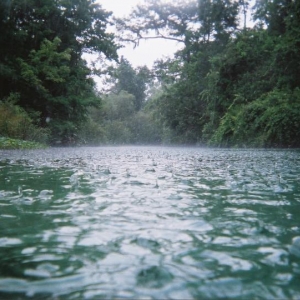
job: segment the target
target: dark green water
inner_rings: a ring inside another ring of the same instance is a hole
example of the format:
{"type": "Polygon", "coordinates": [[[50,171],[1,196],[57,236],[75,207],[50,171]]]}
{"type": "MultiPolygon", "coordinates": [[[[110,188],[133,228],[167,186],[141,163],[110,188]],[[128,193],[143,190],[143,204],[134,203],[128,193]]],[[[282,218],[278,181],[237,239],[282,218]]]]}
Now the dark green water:
{"type": "Polygon", "coordinates": [[[300,152],[295,150],[214,150],[191,148],[133,147],[110,147],[103,148],[54,149],[31,151],[0,151],[0,299],[113,299],[118,298],[139,299],[300,299],[300,152]]]}

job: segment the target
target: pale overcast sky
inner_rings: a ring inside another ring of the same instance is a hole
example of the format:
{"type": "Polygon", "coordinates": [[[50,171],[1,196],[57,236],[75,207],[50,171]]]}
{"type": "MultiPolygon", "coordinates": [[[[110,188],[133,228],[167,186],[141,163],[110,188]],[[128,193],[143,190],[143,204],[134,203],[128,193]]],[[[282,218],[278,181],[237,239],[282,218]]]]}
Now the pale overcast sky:
{"type": "MultiPolygon", "coordinates": [[[[139,46],[134,49],[132,44],[128,44],[126,47],[119,50],[119,56],[123,55],[134,67],[145,65],[152,67],[153,62],[157,59],[161,58],[165,56],[171,56],[179,49],[180,45],[176,42],[172,41],[168,41],[160,39],[154,40],[141,41],[139,46]]],[[[143,2],[140,0],[100,0],[96,1],[107,11],[112,11],[114,15],[118,17],[122,17],[128,15],[134,6],[143,2]]]]}

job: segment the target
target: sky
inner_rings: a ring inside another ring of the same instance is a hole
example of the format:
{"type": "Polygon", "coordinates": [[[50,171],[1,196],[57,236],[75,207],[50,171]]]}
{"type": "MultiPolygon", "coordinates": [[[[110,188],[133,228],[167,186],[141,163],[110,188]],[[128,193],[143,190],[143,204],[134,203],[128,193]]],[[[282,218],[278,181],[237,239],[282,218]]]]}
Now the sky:
{"type": "MultiPolygon", "coordinates": [[[[174,53],[178,50],[180,46],[177,42],[173,41],[160,39],[153,40],[141,41],[139,45],[134,49],[133,44],[129,44],[124,47],[118,51],[119,57],[121,55],[129,61],[132,65],[134,67],[146,65],[150,68],[152,67],[154,61],[163,57],[172,57],[174,53]]],[[[105,10],[113,12],[114,16],[119,17],[123,17],[129,15],[133,7],[142,2],[141,0],[99,0],[97,1],[105,10]]]]}

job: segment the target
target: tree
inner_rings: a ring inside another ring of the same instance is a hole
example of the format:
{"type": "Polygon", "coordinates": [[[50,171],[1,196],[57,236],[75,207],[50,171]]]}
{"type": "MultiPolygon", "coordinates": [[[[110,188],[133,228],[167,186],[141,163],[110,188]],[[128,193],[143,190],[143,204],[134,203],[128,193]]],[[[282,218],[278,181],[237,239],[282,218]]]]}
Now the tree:
{"type": "Polygon", "coordinates": [[[170,128],[173,141],[188,143],[202,142],[202,131],[207,121],[207,102],[200,96],[205,88],[205,79],[210,70],[212,57],[224,49],[228,41],[238,28],[238,21],[239,3],[227,0],[208,0],[164,2],[160,1],[147,0],[144,5],[138,6],[128,18],[117,21],[123,36],[123,40],[138,43],[140,39],[160,38],[174,40],[182,44],[183,48],[175,54],[175,59],[166,61],[159,61],[155,63],[154,73],[164,91],[157,102],[160,106],[163,123],[170,128]]]}
{"type": "MultiPolygon", "coordinates": [[[[134,43],[137,45],[141,39],[153,39],[162,38],[176,41],[183,44],[187,50],[194,41],[198,41],[198,36],[196,30],[198,18],[197,11],[197,0],[187,1],[174,1],[172,4],[154,0],[146,0],[145,5],[140,5],[135,8],[128,18],[122,19],[117,19],[118,30],[121,34],[120,40],[134,43]]],[[[187,55],[186,59],[189,60],[189,51],[185,54],[187,55]]]]}
{"type": "Polygon", "coordinates": [[[131,42],[138,44],[141,39],[155,39],[159,38],[173,40],[183,45],[183,49],[181,52],[182,57],[188,62],[192,53],[199,49],[199,44],[209,42],[212,40],[216,40],[225,42],[236,29],[238,25],[239,2],[228,0],[210,0],[174,1],[171,3],[153,0],[146,0],[144,5],[139,5],[132,12],[128,18],[122,19],[117,19],[118,30],[122,34],[119,38],[123,41],[131,42]]]}
{"type": "MultiPolygon", "coordinates": [[[[253,29],[246,28],[246,13],[249,3],[245,1],[207,0],[198,0],[198,19],[189,18],[192,34],[188,31],[190,43],[186,43],[178,28],[174,32],[150,10],[163,13],[163,5],[155,6],[152,1],[148,1],[148,14],[146,8],[143,12],[147,17],[139,15],[140,19],[134,19],[134,13],[130,22],[133,34],[139,38],[145,37],[140,33],[147,34],[151,30],[159,29],[156,36],[146,36],[146,38],[181,38],[184,48],[176,53],[176,59],[156,62],[154,73],[160,80],[162,91],[153,103],[153,112],[157,112],[157,119],[163,127],[168,129],[168,138],[173,142],[196,143],[208,143],[225,146],[238,145],[263,146],[297,146],[299,122],[300,118],[299,111],[299,64],[297,60],[300,52],[299,41],[300,7],[298,1],[288,0],[261,1],[260,6],[256,6],[256,18],[265,26],[258,26],[253,29]],[[243,13],[244,23],[242,30],[238,29],[239,10],[243,13]],[[160,33],[164,30],[164,35],[160,33]]],[[[174,4],[163,4],[169,9],[174,4]]]]}
{"type": "Polygon", "coordinates": [[[290,15],[294,14],[294,11],[297,1],[289,0],[256,0],[254,8],[254,20],[259,21],[260,24],[266,25],[269,33],[272,34],[279,35],[284,34],[287,28],[286,20],[290,15]]]}
{"type": "Polygon", "coordinates": [[[199,21],[201,25],[200,28],[200,33],[204,41],[208,42],[212,40],[216,40],[220,42],[227,42],[231,34],[237,29],[238,25],[238,21],[239,3],[235,1],[225,0],[198,0],[199,8],[199,21]]]}
{"type": "Polygon", "coordinates": [[[83,52],[95,52],[102,53],[108,59],[117,59],[117,46],[114,41],[114,36],[106,32],[110,14],[104,10],[92,0],[17,0],[13,1],[0,1],[0,28],[1,32],[0,41],[0,99],[6,97],[12,92],[20,93],[19,105],[29,110],[40,111],[42,120],[40,125],[52,127],[53,138],[67,141],[76,131],[80,125],[86,118],[87,108],[91,105],[97,105],[99,101],[94,92],[94,83],[90,76],[91,71],[82,57],[83,52]]]}
{"type": "Polygon", "coordinates": [[[113,91],[118,94],[122,91],[125,91],[134,96],[134,102],[135,110],[138,111],[142,108],[144,103],[146,99],[146,95],[147,85],[150,81],[151,78],[149,69],[145,66],[134,69],[128,61],[122,57],[120,63],[114,71],[113,80],[114,84],[113,91]]]}

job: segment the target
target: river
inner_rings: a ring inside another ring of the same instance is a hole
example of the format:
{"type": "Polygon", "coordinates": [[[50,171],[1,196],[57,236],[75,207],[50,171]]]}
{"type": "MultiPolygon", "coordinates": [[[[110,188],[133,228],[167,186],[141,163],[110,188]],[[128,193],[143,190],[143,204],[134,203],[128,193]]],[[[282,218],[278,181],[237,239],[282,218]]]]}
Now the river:
{"type": "Polygon", "coordinates": [[[56,148],[44,150],[18,151],[0,151],[0,299],[223,299],[300,299],[300,150],[212,149],[173,147],[88,147],[84,148],[56,148]]]}

